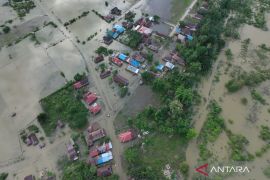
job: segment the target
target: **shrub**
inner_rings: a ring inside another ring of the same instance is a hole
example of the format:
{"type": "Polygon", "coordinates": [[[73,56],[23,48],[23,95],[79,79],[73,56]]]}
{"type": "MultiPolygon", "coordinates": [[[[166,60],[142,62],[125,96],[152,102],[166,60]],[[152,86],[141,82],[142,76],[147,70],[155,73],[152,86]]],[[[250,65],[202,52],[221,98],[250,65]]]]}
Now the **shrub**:
{"type": "Polygon", "coordinates": [[[35,125],[30,125],[27,129],[31,132],[38,133],[39,132],[39,128],[35,125]]]}
{"type": "Polygon", "coordinates": [[[40,113],[37,117],[38,121],[40,124],[44,124],[46,122],[47,118],[48,118],[46,113],[40,113]]]}
{"type": "Polygon", "coordinates": [[[257,92],[254,90],[252,90],[251,93],[251,97],[255,100],[259,101],[261,104],[265,104],[266,102],[264,98],[257,92]]]}
{"type": "Polygon", "coordinates": [[[4,26],[3,31],[5,34],[9,33],[10,31],[10,27],[8,26],[4,26]]]}
{"type": "Polygon", "coordinates": [[[183,175],[187,176],[189,171],[189,166],[186,162],[182,162],[180,165],[180,170],[183,175]]]}
{"type": "Polygon", "coordinates": [[[0,180],[6,180],[8,176],[8,175],[9,174],[4,172],[0,174],[0,180]]]}
{"type": "Polygon", "coordinates": [[[263,170],[264,175],[268,178],[270,178],[270,166],[269,166],[263,170]]]}
{"type": "Polygon", "coordinates": [[[263,126],[262,124],[259,137],[263,140],[266,141],[270,141],[270,128],[267,126],[263,126]]]}
{"type": "Polygon", "coordinates": [[[248,101],[247,98],[241,98],[241,102],[243,105],[247,105],[248,101]]]}
{"type": "Polygon", "coordinates": [[[128,87],[125,86],[120,88],[120,92],[119,93],[121,98],[125,97],[127,95],[128,91],[128,87]]]}

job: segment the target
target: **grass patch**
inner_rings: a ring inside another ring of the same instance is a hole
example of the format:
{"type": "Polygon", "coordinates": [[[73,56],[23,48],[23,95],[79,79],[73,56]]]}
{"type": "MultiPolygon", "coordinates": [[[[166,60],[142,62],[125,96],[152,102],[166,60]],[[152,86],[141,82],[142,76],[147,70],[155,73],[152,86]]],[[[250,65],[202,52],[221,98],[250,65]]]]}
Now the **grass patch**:
{"type": "Polygon", "coordinates": [[[165,178],[163,174],[162,169],[164,169],[166,164],[169,164],[173,170],[179,170],[180,165],[185,159],[185,152],[187,145],[187,141],[184,139],[175,136],[170,138],[168,136],[157,135],[149,137],[144,140],[144,144],[143,149],[138,145],[127,149],[124,154],[125,159],[128,164],[128,174],[137,179],[147,179],[151,180],[158,179],[162,179],[161,177],[165,178]]]}
{"type": "Polygon", "coordinates": [[[212,154],[207,148],[207,143],[209,142],[213,142],[216,140],[223,130],[225,126],[224,124],[224,120],[221,116],[220,118],[220,114],[222,110],[220,106],[215,102],[214,101],[210,103],[209,110],[210,111],[207,117],[207,119],[203,126],[202,130],[199,135],[198,140],[200,141],[199,148],[200,152],[200,157],[202,160],[206,160],[212,156],[212,154]]]}
{"type": "Polygon", "coordinates": [[[238,76],[228,81],[225,85],[225,86],[229,92],[236,92],[245,86],[252,87],[254,87],[265,81],[270,79],[270,69],[266,69],[268,70],[264,70],[252,71],[248,73],[246,72],[244,72],[238,76]]]}
{"type": "Polygon", "coordinates": [[[171,13],[172,11],[171,16],[171,20],[174,24],[175,23],[180,19],[180,16],[182,16],[188,6],[190,5],[191,1],[192,0],[180,0],[182,1],[176,0],[172,0],[171,4],[172,6],[171,13]]]}
{"type": "Polygon", "coordinates": [[[268,178],[270,178],[270,166],[266,167],[263,171],[264,175],[268,178]]]}
{"type": "Polygon", "coordinates": [[[251,91],[251,96],[254,100],[258,101],[262,104],[264,105],[266,103],[265,99],[260,95],[262,94],[260,94],[254,90],[251,91]]]}
{"type": "Polygon", "coordinates": [[[69,84],[52,94],[42,99],[41,100],[40,102],[42,106],[45,113],[44,117],[40,119],[38,119],[45,132],[49,137],[56,128],[57,122],[59,119],[69,124],[70,128],[75,129],[79,129],[85,127],[88,121],[87,120],[88,112],[87,110],[80,100],[75,97],[73,87],[69,84]]]}
{"type": "Polygon", "coordinates": [[[233,134],[232,132],[228,131],[227,130],[227,135],[229,139],[229,143],[228,143],[231,149],[231,156],[230,156],[232,160],[237,161],[249,161],[254,159],[254,156],[251,154],[246,150],[246,146],[247,146],[249,142],[244,136],[237,134],[233,134]]]}

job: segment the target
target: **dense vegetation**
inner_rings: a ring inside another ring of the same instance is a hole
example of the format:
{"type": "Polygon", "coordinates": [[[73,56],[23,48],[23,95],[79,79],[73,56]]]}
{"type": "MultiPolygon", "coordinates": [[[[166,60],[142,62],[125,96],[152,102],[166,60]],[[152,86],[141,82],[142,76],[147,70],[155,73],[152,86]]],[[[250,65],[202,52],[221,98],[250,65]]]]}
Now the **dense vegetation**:
{"type": "Polygon", "coordinates": [[[63,175],[62,179],[65,180],[84,180],[88,179],[95,180],[117,180],[119,179],[117,175],[114,175],[107,178],[97,177],[96,171],[96,167],[94,166],[92,166],[84,162],[80,161],[75,161],[77,162],[65,162],[63,165],[63,175]]]}
{"type": "Polygon", "coordinates": [[[45,98],[40,101],[42,106],[45,113],[40,114],[37,118],[39,122],[43,128],[46,134],[46,135],[50,135],[55,129],[57,125],[57,121],[60,120],[67,122],[72,129],[77,129],[85,127],[88,121],[87,120],[88,112],[84,105],[80,102],[80,100],[75,97],[73,88],[70,83],[68,85],[45,98]]]}
{"type": "Polygon", "coordinates": [[[211,153],[207,148],[207,143],[210,142],[214,142],[218,137],[224,129],[225,128],[224,121],[224,120],[221,116],[220,118],[220,114],[222,110],[220,106],[215,102],[214,101],[210,103],[209,107],[209,111],[206,122],[205,122],[203,127],[200,133],[198,138],[200,143],[199,144],[200,156],[202,160],[206,160],[211,157],[212,154],[211,153]]]}
{"type": "Polygon", "coordinates": [[[134,49],[137,49],[140,44],[142,41],[142,36],[139,32],[131,30],[127,30],[125,34],[125,38],[123,38],[119,41],[126,45],[134,49]]]}
{"type": "MultiPolygon", "coordinates": [[[[185,156],[185,151],[187,143],[185,138],[174,137],[170,137],[159,135],[155,135],[150,137],[146,137],[143,141],[143,145],[138,144],[135,146],[127,149],[124,154],[124,158],[128,164],[127,168],[128,174],[132,176],[136,180],[157,180],[166,179],[163,174],[162,169],[164,169],[166,164],[169,164],[172,169],[178,170],[180,169],[183,174],[186,175],[189,167],[185,162],[184,164],[185,156]]],[[[173,172],[172,178],[177,173],[173,172]]]]}
{"type": "Polygon", "coordinates": [[[0,176],[0,180],[6,180],[8,176],[8,173],[1,173],[0,176]]]}
{"type": "Polygon", "coordinates": [[[263,171],[264,175],[268,178],[270,178],[270,166],[267,166],[263,171]]]}
{"type": "Polygon", "coordinates": [[[33,1],[31,0],[9,0],[9,3],[11,7],[15,10],[20,18],[24,17],[24,16],[30,12],[30,10],[36,7],[33,1]]]}
{"type": "Polygon", "coordinates": [[[248,145],[249,141],[243,136],[238,134],[234,134],[229,131],[227,131],[227,135],[229,139],[229,145],[231,149],[231,159],[235,161],[249,161],[254,159],[254,156],[251,154],[246,150],[246,146],[248,145]]]}
{"type": "Polygon", "coordinates": [[[228,81],[225,85],[229,92],[235,92],[239,90],[245,86],[252,87],[253,87],[260,84],[261,83],[266,80],[269,80],[270,78],[270,70],[268,69],[266,70],[262,70],[252,71],[248,73],[246,72],[244,72],[238,76],[228,81]]]}

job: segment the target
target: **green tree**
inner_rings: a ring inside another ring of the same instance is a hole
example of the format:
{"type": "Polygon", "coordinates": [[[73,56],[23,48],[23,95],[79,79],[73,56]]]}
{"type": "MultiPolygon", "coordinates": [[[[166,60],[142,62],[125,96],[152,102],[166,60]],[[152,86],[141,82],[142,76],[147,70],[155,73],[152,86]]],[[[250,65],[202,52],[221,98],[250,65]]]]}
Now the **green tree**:
{"type": "Polygon", "coordinates": [[[3,28],[3,32],[6,34],[10,32],[10,27],[8,26],[4,26],[3,28]]]}
{"type": "Polygon", "coordinates": [[[68,164],[65,168],[64,166],[63,175],[62,179],[65,180],[81,180],[92,179],[96,179],[96,167],[94,166],[90,166],[84,162],[79,161],[68,164]]]}
{"type": "Polygon", "coordinates": [[[0,180],[6,180],[8,176],[8,175],[9,174],[4,172],[0,174],[0,180]]]}
{"type": "Polygon", "coordinates": [[[197,135],[196,131],[194,131],[196,130],[192,128],[190,129],[189,129],[186,137],[189,141],[190,140],[196,137],[197,135]]]}

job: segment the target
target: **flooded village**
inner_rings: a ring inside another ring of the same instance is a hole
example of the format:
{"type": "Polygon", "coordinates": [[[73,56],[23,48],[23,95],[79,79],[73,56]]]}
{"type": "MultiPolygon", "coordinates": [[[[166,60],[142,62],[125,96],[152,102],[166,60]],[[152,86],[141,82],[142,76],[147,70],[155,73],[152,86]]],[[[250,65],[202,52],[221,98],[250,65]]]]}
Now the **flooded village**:
{"type": "Polygon", "coordinates": [[[270,46],[270,2],[266,0],[256,0],[249,2],[234,0],[215,1],[199,0],[110,0],[106,1],[96,0],[69,1],[65,0],[0,0],[0,114],[0,180],[62,179],[66,180],[85,179],[137,180],[174,179],[270,179],[270,126],[268,117],[270,112],[269,74],[270,46]],[[250,172],[212,172],[211,167],[236,166],[247,167],[250,172]],[[208,166],[200,172],[195,169],[206,164],[208,166]]]}

